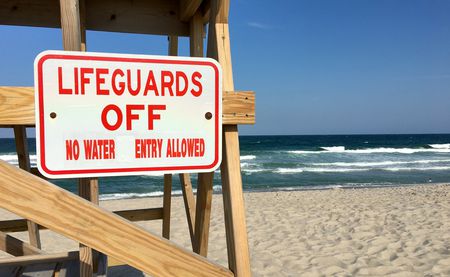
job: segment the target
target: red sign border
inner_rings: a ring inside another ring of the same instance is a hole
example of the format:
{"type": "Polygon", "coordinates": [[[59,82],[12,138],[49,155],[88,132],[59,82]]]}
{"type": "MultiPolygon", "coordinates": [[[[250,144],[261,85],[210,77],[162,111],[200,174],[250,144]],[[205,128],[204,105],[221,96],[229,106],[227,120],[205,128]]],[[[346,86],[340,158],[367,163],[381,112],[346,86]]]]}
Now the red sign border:
{"type": "MultiPolygon", "coordinates": [[[[100,176],[108,176],[106,174],[110,173],[115,175],[121,173],[130,173],[162,171],[166,172],[171,171],[211,170],[217,166],[219,162],[219,135],[219,115],[219,103],[220,99],[219,82],[219,69],[215,63],[208,61],[201,61],[195,60],[191,61],[185,60],[178,60],[175,58],[168,59],[150,58],[135,58],[131,57],[105,56],[67,54],[43,54],[37,62],[38,81],[38,97],[39,113],[38,118],[39,122],[40,154],[39,160],[41,168],[45,173],[51,176],[60,176],[73,174],[74,179],[78,175],[86,176],[90,174],[102,174],[100,176]],[[143,63],[175,64],[178,65],[189,65],[210,66],[213,68],[215,77],[215,113],[217,116],[215,116],[215,146],[214,161],[209,165],[201,165],[154,167],[109,168],[103,169],[85,169],[63,170],[52,170],[48,168],[45,162],[44,110],[43,106],[44,100],[43,77],[43,63],[50,59],[82,60],[101,61],[126,62],[143,63]]],[[[121,174],[119,175],[126,176],[126,174],[121,174]]]]}

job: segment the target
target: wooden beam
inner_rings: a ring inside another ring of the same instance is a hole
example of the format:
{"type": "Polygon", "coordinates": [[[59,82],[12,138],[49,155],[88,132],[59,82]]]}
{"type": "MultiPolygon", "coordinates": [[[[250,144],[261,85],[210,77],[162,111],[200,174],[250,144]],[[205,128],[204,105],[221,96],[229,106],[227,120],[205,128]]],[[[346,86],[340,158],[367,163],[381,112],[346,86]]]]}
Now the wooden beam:
{"type": "MultiPolygon", "coordinates": [[[[178,0],[118,0],[113,1],[103,0],[89,0],[86,4],[86,29],[89,30],[145,34],[168,35],[189,36],[189,24],[179,20],[179,4],[178,0]]],[[[24,0],[6,0],[0,2],[0,25],[16,25],[57,28],[61,27],[59,4],[57,0],[42,0],[38,1],[24,0]]]]}
{"type": "Polygon", "coordinates": [[[0,250],[4,251],[5,252],[14,256],[18,256],[29,255],[40,254],[44,253],[43,251],[36,247],[32,245],[22,241],[16,238],[6,234],[2,232],[0,232],[0,250]]]}
{"type": "MultiPolygon", "coordinates": [[[[84,46],[82,43],[82,38],[86,39],[86,24],[85,15],[86,10],[85,3],[81,4],[84,5],[80,11],[80,3],[85,0],[60,0],[60,12],[63,43],[64,50],[73,51],[79,51],[86,50],[86,45],[84,40],[84,46]],[[82,11],[83,14],[79,13],[82,11]]],[[[90,248],[80,243],[79,249],[80,267],[80,276],[85,277],[89,277],[93,276],[94,268],[95,266],[93,249],[90,248]]],[[[82,178],[78,180],[79,194],[82,197],[98,205],[98,179],[94,178],[82,178]]]]}
{"type": "MultiPolygon", "coordinates": [[[[141,221],[158,220],[163,218],[163,208],[148,208],[146,209],[127,210],[117,211],[112,211],[117,215],[127,220],[135,222],[141,221]]],[[[8,220],[0,221],[0,231],[5,232],[22,232],[27,230],[27,220],[23,219],[14,219],[12,220],[8,220]]],[[[42,226],[39,226],[39,230],[46,229],[46,228],[42,226]]]]}
{"type": "Polygon", "coordinates": [[[162,236],[167,239],[170,239],[170,228],[171,206],[171,200],[172,194],[171,196],[172,188],[172,174],[165,174],[164,177],[164,186],[163,207],[163,215],[162,232],[162,236]]]}
{"type": "Polygon", "coordinates": [[[199,8],[203,1],[201,0],[180,0],[180,13],[179,11],[180,16],[179,16],[181,21],[189,21],[194,14],[199,10],[199,8]]]}
{"type": "Polygon", "coordinates": [[[223,124],[228,125],[251,124],[255,124],[255,93],[251,91],[243,91],[239,92],[223,91],[222,108],[223,106],[222,116],[223,124]]]}
{"type": "Polygon", "coordinates": [[[75,51],[81,51],[81,30],[80,19],[79,0],[60,0],[61,27],[62,29],[63,44],[64,50],[75,51]]]}
{"type": "MultiPolygon", "coordinates": [[[[205,257],[207,256],[209,233],[210,219],[212,195],[212,188],[213,172],[209,173],[198,173],[197,198],[195,216],[194,234],[193,247],[193,251],[205,257]]],[[[190,22],[190,55],[194,57],[204,57],[203,20],[200,11],[196,11],[191,17],[190,22]]]]}
{"type": "Polygon", "coordinates": [[[186,173],[179,174],[184,203],[188,225],[191,241],[192,246],[194,249],[195,243],[195,234],[194,236],[195,228],[195,202],[190,175],[186,173]]]}
{"type": "Polygon", "coordinates": [[[168,39],[169,43],[168,48],[168,52],[169,56],[177,56],[178,54],[178,37],[176,36],[169,36],[168,39]]]}
{"type": "Polygon", "coordinates": [[[34,125],[35,123],[34,93],[34,87],[0,87],[0,125],[34,125]]]}
{"type": "Polygon", "coordinates": [[[11,266],[25,266],[34,264],[49,263],[57,263],[74,260],[78,260],[79,256],[78,251],[73,251],[69,252],[50,254],[42,254],[22,256],[10,258],[4,258],[0,259],[0,267],[11,266]]]}
{"type": "MultiPolygon", "coordinates": [[[[251,276],[248,243],[242,182],[239,152],[239,141],[237,125],[225,125],[223,128],[223,145],[221,171],[223,200],[224,204],[225,221],[229,267],[237,277],[251,276]]],[[[211,9],[211,17],[209,25],[208,40],[208,56],[216,59],[222,65],[223,79],[223,91],[234,91],[234,86],[232,72],[230,42],[228,20],[229,0],[212,0],[211,9]]]]}
{"type": "MultiPolygon", "coordinates": [[[[29,172],[31,171],[30,156],[29,158],[28,144],[26,130],[25,126],[14,126],[14,133],[16,146],[16,150],[18,157],[19,166],[20,168],[29,172]]],[[[41,243],[39,231],[39,227],[34,223],[30,221],[27,221],[27,227],[29,236],[30,244],[40,249],[41,249],[41,243]]]]}
{"type": "MultiPolygon", "coordinates": [[[[79,196],[83,198],[97,205],[98,205],[99,201],[98,180],[97,178],[80,178],[78,181],[79,196]]],[[[95,265],[95,256],[94,250],[90,248],[83,244],[80,244],[79,248],[80,268],[80,276],[93,276],[95,265]]]]}
{"type": "MultiPolygon", "coordinates": [[[[34,89],[30,87],[0,87],[0,126],[5,126],[10,127],[16,125],[25,125],[31,127],[35,125],[34,89]]],[[[223,94],[222,104],[223,103],[223,125],[250,124],[255,124],[255,97],[254,92],[247,91],[241,92],[225,92],[223,94]]]]}
{"type": "Polygon", "coordinates": [[[210,224],[211,208],[213,189],[213,181],[214,171],[209,173],[200,173],[198,176],[197,197],[196,204],[195,235],[195,239],[194,252],[195,252],[205,257],[207,256],[208,250],[209,230],[210,224]]]}
{"type": "Polygon", "coordinates": [[[209,261],[198,255],[189,252],[177,246],[173,243],[150,233],[142,228],[123,219],[59,187],[4,162],[0,160],[0,207],[44,226],[58,233],[102,252],[149,274],[159,276],[232,276],[231,272],[224,268],[209,261]]]}

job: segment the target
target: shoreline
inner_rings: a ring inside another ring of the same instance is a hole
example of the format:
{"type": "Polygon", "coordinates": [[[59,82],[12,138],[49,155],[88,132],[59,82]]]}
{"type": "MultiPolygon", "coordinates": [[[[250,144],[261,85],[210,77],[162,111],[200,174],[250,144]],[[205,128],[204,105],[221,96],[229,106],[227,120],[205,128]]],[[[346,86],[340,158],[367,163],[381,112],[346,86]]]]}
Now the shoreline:
{"type": "MultiPolygon", "coordinates": [[[[255,193],[276,192],[280,192],[313,191],[322,191],[340,189],[344,190],[359,189],[369,189],[390,188],[403,187],[426,186],[433,186],[450,185],[448,182],[439,182],[435,183],[431,182],[432,183],[420,183],[398,184],[377,185],[357,186],[330,185],[318,185],[304,186],[282,187],[247,189],[243,190],[244,194],[247,193],[255,193]]],[[[107,194],[100,194],[100,201],[130,200],[136,199],[149,198],[158,198],[163,197],[163,191],[157,191],[153,192],[147,192],[141,194],[162,193],[159,195],[149,195],[134,197],[128,197],[112,199],[102,199],[102,195],[106,195],[106,196],[115,194],[117,193],[107,194]]],[[[176,190],[176,194],[172,189],[172,197],[182,196],[181,190],[176,190]]],[[[213,194],[222,194],[221,188],[219,191],[214,188],[215,187],[220,185],[213,185],[213,194]]],[[[196,188],[193,188],[194,194],[196,194],[196,188]]]]}
{"type": "MultiPolygon", "coordinates": [[[[450,276],[450,183],[437,185],[431,184],[363,189],[338,189],[291,191],[244,192],[246,212],[247,231],[250,250],[252,271],[254,276],[329,276],[333,275],[382,276],[393,274],[397,276],[450,276]]],[[[223,203],[221,194],[214,194],[212,202],[208,259],[227,267],[226,239],[223,212],[223,203]]],[[[171,241],[184,248],[190,249],[191,244],[182,196],[174,196],[172,200],[171,225],[171,241]]],[[[100,201],[100,207],[109,210],[121,210],[162,207],[162,197],[143,198],[100,201]]],[[[50,253],[78,250],[78,243],[44,229],[41,233],[43,249],[50,253]]],[[[109,269],[110,276],[144,276],[129,266],[114,266],[109,269]]],[[[157,235],[161,235],[161,220],[137,222],[142,228],[157,235]]],[[[1,209],[0,214],[1,219],[17,217],[1,209]]],[[[11,233],[24,241],[28,241],[28,233],[11,233]]]]}

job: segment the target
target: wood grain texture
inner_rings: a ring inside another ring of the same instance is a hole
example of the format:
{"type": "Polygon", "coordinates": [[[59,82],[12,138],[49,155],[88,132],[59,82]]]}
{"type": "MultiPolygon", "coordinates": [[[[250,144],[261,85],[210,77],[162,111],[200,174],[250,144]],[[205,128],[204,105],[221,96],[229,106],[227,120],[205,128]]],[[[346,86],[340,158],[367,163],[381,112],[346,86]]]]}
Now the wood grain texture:
{"type": "MultiPolygon", "coordinates": [[[[90,0],[86,2],[86,30],[147,34],[168,35],[189,36],[189,23],[179,20],[179,0],[117,0],[113,1],[101,0],[90,0]]],[[[38,1],[28,0],[5,0],[0,2],[0,25],[17,25],[43,27],[57,28],[61,28],[60,13],[58,0],[42,0],[38,1]]]]}
{"type": "MultiPolygon", "coordinates": [[[[128,210],[116,211],[112,212],[130,221],[136,222],[137,221],[158,220],[163,218],[163,208],[149,208],[145,209],[128,210]]],[[[0,231],[5,232],[20,232],[27,231],[27,219],[14,219],[12,220],[8,220],[0,221],[0,231]]],[[[39,226],[40,231],[41,230],[46,228],[42,226],[39,226]]]]}
{"type": "Polygon", "coordinates": [[[72,251],[70,252],[58,253],[50,254],[44,253],[32,255],[23,256],[8,258],[4,258],[0,259],[0,267],[7,266],[24,266],[34,264],[45,263],[62,262],[74,260],[78,260],[78,251],[72,251]]]}
{"type": "Polygon", "coordinates": [[[31,126],[35,124],[34,90],[34,88],[30,87],[0,87],[0,125],[26,125],[31,126]]]}
{"type": "Polygon", "coordinates": [[[195,200],[192,188],[192,185],[190,175],[187,173],[186,173],[179,174],[184,203],[186,214],[188,225],[191,241],[192,246],[194,249],[195,243],[195,234],[194,236],[195,228],[195,200]]]}
{"type": "MultiPolygon", "coordinates": [[[[239,153],[239,141],[237,125],[223,125],[222,161],[221,168],[222,188],[224,207],[228,257],[229,267],[237,277],[251,276],[250,264],[244,202],[239,153]]],[[[215,58],[222,65],[223,73],[223,91],[234,91],[231,57],[230,40],[228,22],[229,1],[225,0],[212,0],[209,28],[208,47],[207,51],[209,56],[215,58]]]]}
{"type": "Polygon", "coordinates": [[[60,13],[62,34],[63,40],[63,44],[64,50],[75,51],[81,51],[80,13],[78,0],[60,0],[60,13]]]}
{"type": "Polygon", "coordinates": [[[165,174],[164,177],[164,186],[163,207],[163,215],[162,232],[162,236],[167,239],[170,239],[170,221],[171,213],[172,181],[172,174],[165,174]]]}
{"type": "Polygon", "coordinates": [[[36,247],[28,243],[22,241],[5,233],[1,232],[0,233],[0,250],[1,250],[5,252],[14,256],[20,256],[29,255],[40,254],[44,253],[43,251],[36,247]]]}
{"type": "Polygon", "coordinates": [[[149,274],[160,276],[232,276],[231,272],[226,269],[207,260],[200,256],[189,252],[164,239],[150,233],[138,226],[126,221],[118,216],[107,211],[48,182],[4,162],[0,160],[0,206],[25,218],[29,219],[54,231],[102,252],[149,274]]]}
{"type": "MultiPolygon", "coordinates": [[[[14,133],[16,148],[16,150],[18,157],[19,166],[20,168],[29,172],[31,171],[30,159],[29,154],[27,137],[26,130],[25,126],[14,126],[14,133]]],[[[27,220],[27,227],[29,236],[30,244],[40,249],[41,249],[41,243],[39,231],[39,227],[33,222],[27,220]]]]}
{"type": "Polygon", "coordinates": [[[233,125],[244,124],[255,124],[255,93],[251,91],[243,91],[237,92],[223,91],[223,98],[222,102],[223,106],[222,116],[223,124],[233,125]]]}
{"type": "Polygon", "coordinates": [[[168,55],[171,56],[177,56],[178,54],[178,37],[176,36],[169,36],[168,39],[168,55]]]}
{"type": "Polygon", "coordinates": [[[191,18],[198,10],[203,1],[204,0],[180,0],[180,8],[179,17],[181,21],[189,21],[191,18]]]}
{"type": "Polygon", "coordinates": [[[197,194],[195,220],[195,239],[194,252],[206,257],[208,252],[209,232],[211,212],[212,197],[213,191],[213,183],[214,171],[209,173],[199,173],[198,176],[197,194]]]}
{"type": "Polygon", "coordinates": [[[192,17],[190,21],[190,56],[193,57],[202,57],[204,56],[203,39],[204,34],[203,29],[203,20],[201,15],[200,12],[196,12],[192,17]]]}
{"type": "MultiPolygon", "coordinates": [[[[0,87],[0,126],[9,126],[20,125],[35,126],[34,89],[30,87],[0,87]]],[[[247,91],[239,92],[224,91],[222,100],[223,106],[223,124],[235,125],[238,124],[255,124],[255,96],[254,92],[247,91]]]]}

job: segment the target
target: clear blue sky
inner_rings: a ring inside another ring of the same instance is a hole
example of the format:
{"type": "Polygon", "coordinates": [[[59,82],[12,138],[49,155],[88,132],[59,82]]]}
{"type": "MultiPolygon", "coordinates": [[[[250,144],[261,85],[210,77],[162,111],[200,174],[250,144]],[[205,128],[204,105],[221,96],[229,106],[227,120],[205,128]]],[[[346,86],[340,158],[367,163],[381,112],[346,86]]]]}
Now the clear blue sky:
{"type": "MultiPolygon", "coordinates": [[[[236,90],[254,90],[257,94],[257,125],[241,127],[241,134],[343,134],[366,133],[450,133],[450,0],[294,0],[288,1],[236,0],[231,2],[230,26],[235,84],[236,90]]],[[[33,59],[39,53],[45,49],[62,49],[61,30],[52,29],[0,26],[0,61],[0,85],[33,86],[33,59]]],[[[165,54],[167,50],[167,41],[165,37],[95,32],[87,32],[88,51],[149,54],[165,54]]],[[[181,55],[188,55],[188,41],[184,38],[181,42],[181,55]]],[[[12,133],[0,130],[1,137],[12,133]]]]}

